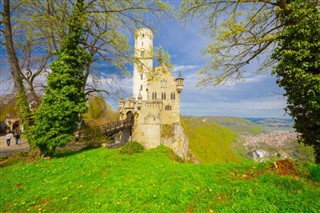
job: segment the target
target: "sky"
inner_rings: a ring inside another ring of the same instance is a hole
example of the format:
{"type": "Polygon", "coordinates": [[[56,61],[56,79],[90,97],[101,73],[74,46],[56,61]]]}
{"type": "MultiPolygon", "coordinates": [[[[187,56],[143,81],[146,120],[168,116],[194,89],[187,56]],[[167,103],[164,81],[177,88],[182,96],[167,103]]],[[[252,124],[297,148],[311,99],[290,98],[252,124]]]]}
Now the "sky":
{"type": "MultiPolygon", "coordinates": [[[[276,85],[276,78],[270,74],[270,70],[263,72],[257,72],[258,68],[257,60],[248,65],[248,71],[240,82],[229,81],[223,85],[205,88],[196,86],[199,71],[204,67],[207,62],[201,52],[206,46],[208,42],[208,37],[200,34],[199,24],[195,22],[184,25],[174,20],[169,19],[161,23],[157,24],[158,30],[154,36],[154,47],[160,46],[170,54],[173,67],[173,75],[177,77],[180,71],[184,79],[184,88],[181,94],[181,115],[208,116],[233,116],[249,118],[280,118],[289,117],[285,113],[284,108],[287,102],[282,95],[284,90],[276,85]]],[[[132,79],[124,79],[121,84],[128,97],[132,96],[132,79]]],[[[109,96],[108,100],[115,109],[117,100],[109,96]]]]}
{"type": "MultiPolygon", "coordinates": [[[[285,114],[284,108],[287,102],[282,95],[284,91],[277,86],[275,77],[270,74],[270,69],[263,72],[257,72],[258,68],[257,60],[248,65],[248,71],[240,82],[228,81],[226,84],[213,87],[204,88],[196,86],[199,71],[205,66],[207,62],[205,58],[201,53],[208,43],[209,39],[207,36],[200,34],[201,26],[197,21],[185,23],[185,25],[175,20],[167,18],[153,25],[158,28],[154,36],[154,47],[162,47],[170,54],[173,67],[173,75],[177,77],[180,71],[184,79],[184,88],[181,94],[181,115],[208,116],[233,116],[249,118],[277,118],[290,117],[285,114]]],[[[102,87],[107,88],[108,91],[112,91],[111,94],[117,94],[106,97],[107,101],[116,111],[119,93],[116,91],[123,90],[122,95],[124,98],[132,96],[132,76],[119,79],[115,81],[109,76],[100,76],[102,82],[107,80],[108,84],[102,83],[102,87]]],[[[4,84],[4,67],[0,67],[0,83],[0,94],[7,90],[8,86],[4,84]]],[[[132,35],[129,39],[131,45],[134,45],[132,35]]],[[[3,51],[0,51],[2,57],[4,57],[3,51]]],[[[177,1],[172,1],[177,5],[177,1]]]]}

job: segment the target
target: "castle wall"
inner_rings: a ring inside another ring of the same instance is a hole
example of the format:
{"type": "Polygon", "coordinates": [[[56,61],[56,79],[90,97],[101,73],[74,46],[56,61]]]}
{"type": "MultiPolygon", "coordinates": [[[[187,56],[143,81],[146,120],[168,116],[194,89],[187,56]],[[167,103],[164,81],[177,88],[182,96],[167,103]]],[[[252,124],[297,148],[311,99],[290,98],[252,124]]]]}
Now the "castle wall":
{"type": "Polygon", "coordinates": [[[139,142],[147,149],[155,148],[161,144],[160,142],[161,134],[161,129],[160,124],[137,124],[134,129],[132,137],[134,141],[138,141],[139,142]]]}
{"type": "Polygon", "coordinates": [[[165,65],[155,68],[156,75],[153,80],[149,81],[148,88],[148,100],[161,101],[162,105],[161,112],[162,124],[172,124],[180,122],[180,95],[176,89],[176,82],[173,75],[168,71],[165,65]]]}
{"type": "Polygon", "coordinates": [[[153,148],[154,148],[160,145],[161,129],[161,117],[160,110],[162,106],[162,104],[158,102],[145,102],[145,100],[142,104],[141,109],[137,111],[137,116],[135,117],[135,121],[133,130],[133,134],[132,136],[133,140],[137,141],[144,145],[146,149],[153,148]]]}

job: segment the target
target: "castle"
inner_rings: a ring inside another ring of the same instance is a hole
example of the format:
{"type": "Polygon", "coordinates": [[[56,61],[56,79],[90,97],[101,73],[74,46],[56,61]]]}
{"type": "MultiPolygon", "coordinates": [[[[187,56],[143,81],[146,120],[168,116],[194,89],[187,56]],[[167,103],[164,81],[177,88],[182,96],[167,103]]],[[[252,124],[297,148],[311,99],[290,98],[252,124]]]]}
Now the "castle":
{"type": "MultiPolygon", "coordinates": [[[[153,32],[147,28],[140,28],[135,31],[134,69],[133,74],[133,97],[123,100],[119,100],[119,106],[120,120],[129,119],[134,119],[134,124],[131,135],[131,139],[139,142],[147,148],[154,148],[162,144],[168,145],[168,141],[163,140],[164,137],[162,131],[164,125],[174,126],[175,135],[181,135],[181,133],[176,133],[178,128],[183,133],[182,127],[180,125],[180,94],[183,88],[184,80],[179,73],[179,77],[175,79],[166,66],[159,58],[159,66],[153,68],[153,32]]],[[[184,150],[188,148],[188,145],[184,141],[180,141],[178,146],[174,149],[181,149],[185,146],[184,150]]]]}

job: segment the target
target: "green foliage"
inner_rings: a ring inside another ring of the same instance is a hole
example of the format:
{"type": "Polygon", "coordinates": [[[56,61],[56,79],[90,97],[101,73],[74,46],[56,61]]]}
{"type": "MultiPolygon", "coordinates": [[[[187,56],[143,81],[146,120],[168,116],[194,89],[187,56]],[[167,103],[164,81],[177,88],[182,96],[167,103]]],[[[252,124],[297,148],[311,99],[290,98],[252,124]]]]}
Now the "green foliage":
{"type": "Polygon", "coordinates": [[[33,128],[34,122],[34,116],[31,111],[29,107],[29,104],[27,100],[27,95],[25,90],[23,90],[21,94],[17,95],[16,99],[17,103],[17,106],[19,114],[19,119],[21,123],[24,127],[24,133],[26,138],[30,141],[32,140],[32,134],[31,129],[33,128]]]}
{"type": "Polygon", "coordinates": [[[229,79],[241,79],[244,72],[248,71],[246,66],[254,59],[261,57],[264,59],[260,69],[270,66],[269,54],[270,56],[270,48],[274,47],[278,34],[282,27],[277,14],[280,11],[288,12],[287,1],[267,1],[263,0],[249,1],[235,1],[223,0],[219,1],[209,0],[183,0],[180,5],[179,10],[180,18],[184,19],[197,18],[200,22],[206,35],[209,35],[209,41],[207,47],[203,50],[203,54],[207,57],[208,63],[200,72],[199,83],[202,86],[209,86],[219,84],[229,79]]]}
{"type": "Polygon", "coordinates": [[[104,143],[108,143],[109,141],[109,139],[105,134],[102,129],[99,128],[86,125],[82,128],[81,129],[81,135],[82,133],[81,139],[81,143],[82,141],[85,145],[85,146],[90,148],[95,147],[99,147],[104,143]]]}
{"type": "Polygon", "coordinates": [[[113,110],[110,105],[108,105],[102,97],[96,96],[90,96],[88,102],[88,112],[83,115],[86,124],[90,126],[97,126],[105,124],[111,122],[118,121],[119,117],[118,113],[113,110]]]}
{"type": "Polygon", "coordinates": [[[56,147],[62,147],[73,138],[73,133],[76,129],[79,115],[87,110],[85,96],[83,89],[85,82],[85,78],[83,74],[84,68],[89,57],[86,51],[79,44],[81,40],[82,28],[82,24],[84,19],[83,8],[84,1],[77,1],[74,7],[73,15],[71,17],[69,21],[69,30],[68,34],[62,41],[61,51],[58,53],[57,60],[50,65],[52,73],[49,73],[45,95],[36,115],[36,122],[33,134],[34,144],[41,149],[42,154],[53,154],[56,147]]]}
{"type": "Polygon", "coordinates": [[[182,122],[185,132],[188,137],[189,141],[189,146],[192,152],[195,156],[201,163],[224,162],[238,162],[240,159],[232,149],[232,144],[237,137],[237,134],[231,131],[227,128],[220,125],[211,120],[206,120],[200,117],[182,117],[182,122]]]}
{"type": "Polygon", "coordinates": [[[146,151],[142,154],[130,156],[118,154],[118,150],[107,150],[103,148],[75,152],[49,160],[41,160],[29,163],[19,163],[1,168],[0,195],[0,209],[4,212],[80,212],[84,211],[91,212],[213,212],[317,212],[320,207],[319,197],[320,193],[319,182],[312,181],[307,175],[296,178],[288,176],[279,176],[264,170],[270,165],[253,163],[237,164],[181,164],[171,161],[167,149],[162,146],[156,149],[146,151]]]}
{"type": "Polygon", "coordinates": [[[131,155],[138,153],[142,153],[144,150],[145,149],[144,146],[139,143],[135,141],[131,141],[127,142],[122,148],[121,147],[120,154],[124,154],[131,155]]]}
{"type": "Polygon", "coordinates": [[[311,165],[313,164],[309,165],[310,178],[315,181],[320,182],[320,166],[318,165],[311,165]]]}
{"type": "Polygon", "coordinates": [[[174,125],[164,124],[163,123],[162,128],[161,137],[166,138],[170,138],[174,137],[174,125]]]}
{"type": "Polygon", "coordinates": [[[290,23],[283,31],[278,40],[280,45],[275,50],[272,57],[279,62],[274,68],[274,72],[278,78],[277,83],[285,89],[285,95],[287,98],[287,104],[286,111],[293,117],[295,122],[294,127],[300,134],[300,140],[305,144],[313,146],[316,154],[316,162],[320,163],[320,26],[320,11],[316,3],[311,1],[295,0],[290,3],[291,12],[288,16],[283,14],[281,21],[284,23],[290,23]]]}
{"type": "Polygon", "coordinates": [[[6,104],[2,104],[0,107],[1,108],[0,113],[0,121],[4,121],[6,119],[6,115],[9,114],[13,115],[17,114],[15,107],[16,103],[13,101],[8,101],[10,102],[6,104]]]}

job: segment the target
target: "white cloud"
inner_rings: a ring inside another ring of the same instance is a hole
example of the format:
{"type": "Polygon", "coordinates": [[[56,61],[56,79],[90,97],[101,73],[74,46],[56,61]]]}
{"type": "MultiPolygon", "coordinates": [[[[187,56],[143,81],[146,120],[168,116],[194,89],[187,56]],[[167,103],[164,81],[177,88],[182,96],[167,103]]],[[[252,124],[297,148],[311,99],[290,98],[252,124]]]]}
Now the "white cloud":
{"type": "Polygon", "coordinates": [[[198,69],[201,67],[198,65],[173,65],[173,72],[184,71],[198,69]]]}

